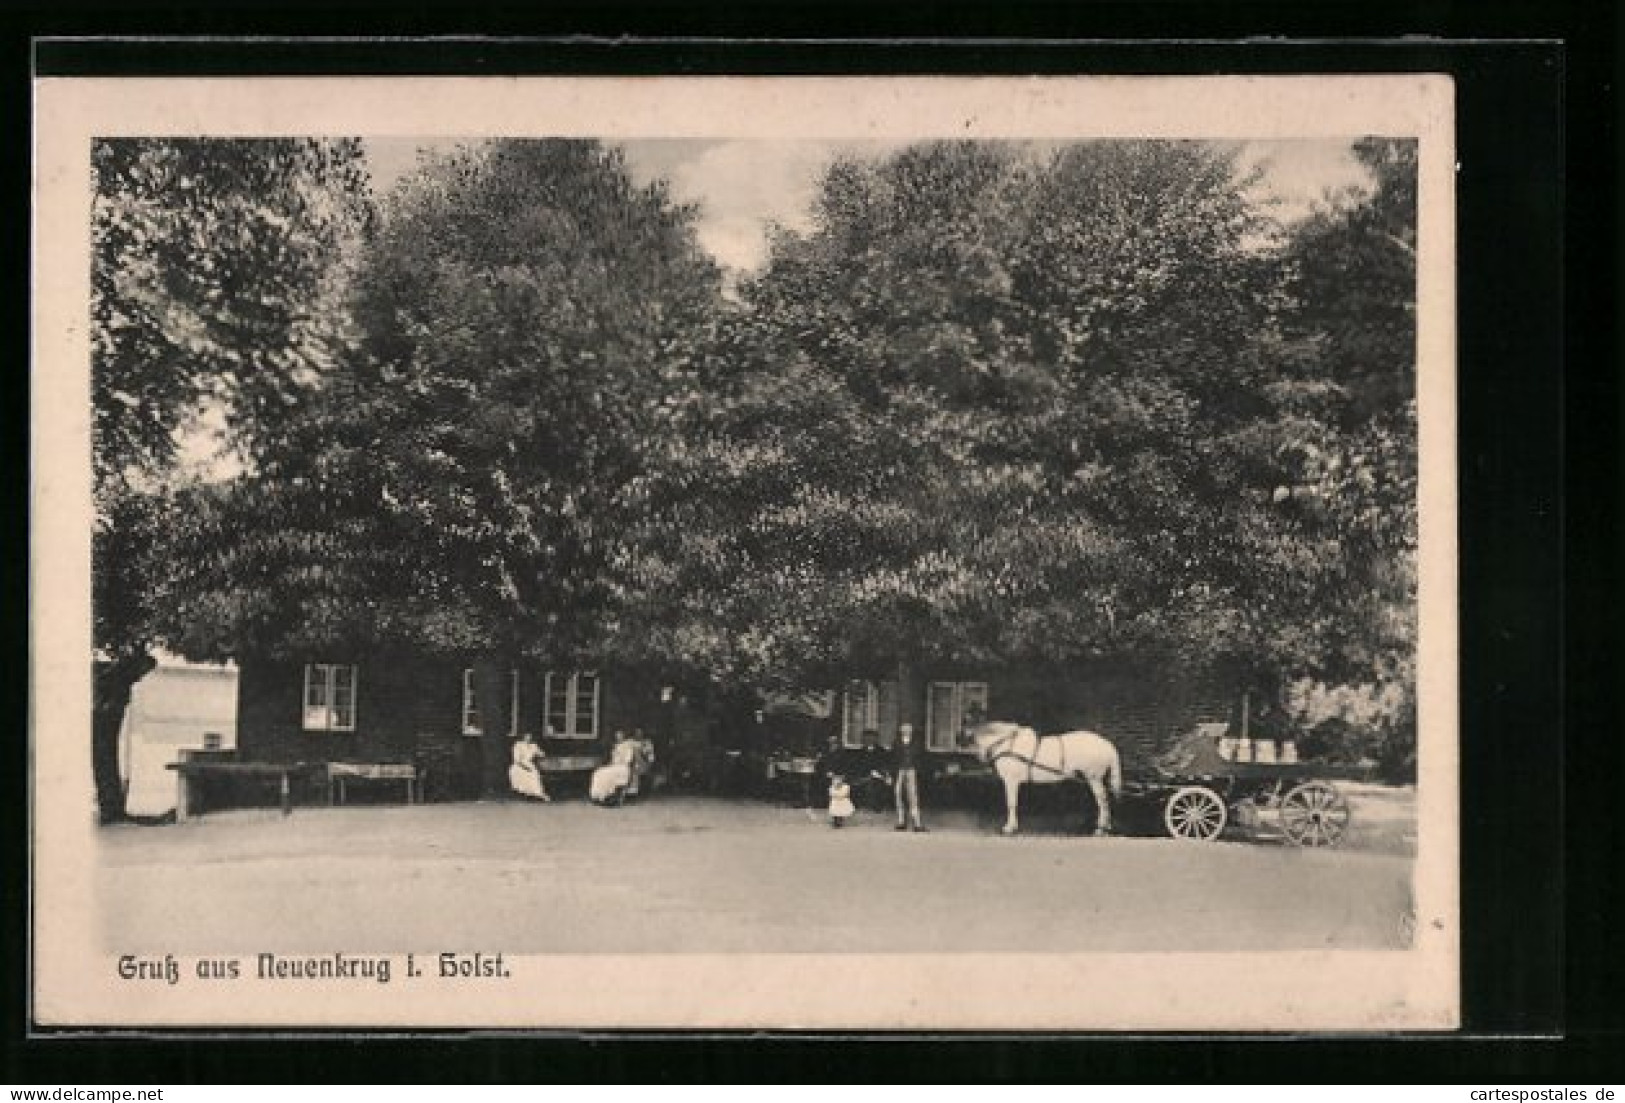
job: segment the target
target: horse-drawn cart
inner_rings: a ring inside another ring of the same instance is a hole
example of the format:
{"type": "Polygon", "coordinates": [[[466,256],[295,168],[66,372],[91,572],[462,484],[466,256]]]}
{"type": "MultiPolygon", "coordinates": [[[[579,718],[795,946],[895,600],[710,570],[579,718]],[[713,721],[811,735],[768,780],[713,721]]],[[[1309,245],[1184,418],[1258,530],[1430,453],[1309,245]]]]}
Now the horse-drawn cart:
{"type": "Polygon", "coordinates": [[[1200,841],[1215,841],[1231,823],[1256,831],[1272,821],[1286,839],[1301,847],[1336,847],[1345,839],[1350,819],[1349,805],[1341,792],[1313,766],[1292,761],[1245,761],[1221,751],[1226,725],[1200,724],[1159,761],[1149,776],[1124,779],[1124,796],[1159,805],[1165,830],[1172,837],[1200,841]]]}

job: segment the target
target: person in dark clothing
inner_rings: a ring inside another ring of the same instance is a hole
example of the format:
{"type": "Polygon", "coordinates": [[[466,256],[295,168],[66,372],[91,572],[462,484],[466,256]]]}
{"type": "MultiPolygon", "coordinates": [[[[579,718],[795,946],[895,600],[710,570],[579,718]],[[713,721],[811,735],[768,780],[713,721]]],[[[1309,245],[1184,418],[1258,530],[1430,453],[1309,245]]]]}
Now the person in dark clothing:
{"type": "Polygon", "coordinates": [[[845,775],[851,784],[855,803],[859,806],[874,811],[883,811],[891,800],[890,766],[886,753],[879,744],[879,733],[873,729],[862,732],[862,748],[849,752],[846,762],[849,772],[845,775]]]}
{"type": "Polygon", "coordinates": [[[916,741],[911,723],[899,724],[897,740],[893,747],[894,791],[898,821],[894,830],[907,830],[911,823],[914,831],[923,832],[927,830],[922,823],[919,799],[919,770],[923,761],[923,747],[916,741]]]}

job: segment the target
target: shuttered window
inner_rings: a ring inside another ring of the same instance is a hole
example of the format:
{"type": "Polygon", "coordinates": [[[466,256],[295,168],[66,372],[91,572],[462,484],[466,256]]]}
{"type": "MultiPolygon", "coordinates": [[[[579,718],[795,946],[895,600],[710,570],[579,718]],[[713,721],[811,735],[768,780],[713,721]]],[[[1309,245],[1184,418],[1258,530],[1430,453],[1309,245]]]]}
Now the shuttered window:
{"type": "Polygon", "coordinates": [[[306,731],[354,732],[356,720],[356,692],[358,680],[358,668],[353,665],[325,664],[306,664],[304,668],[302,727],[306,731]]]}
{"type": "MultiPolygon", "coordinates": [[[[484,724],[480,707],[477,679],[474,668],[465,668],[463,672],[462,716],[461,731],[464,736],[477,737],[484,733],[484,724]]],[[[510,670],[509,738],[517,738],[519,731],[519,670],[510,670]]]]}
{"type": "Polygon", "coordinates": [[[601,678],[595,673],[568,673],[550,672],[546,675],[544,692],[545,706],[544,722],[548,736],[556,738],[594,739],[599,731],[601,678]]]}
{"type": "Polygon", "coordinates": [[[899,718],[900,695],[897,682],[854,681],[849,683],[843,698],[842,742],[845,746],[853,748],[862,746],[862,736],[867,731],[877,732],[882,746],[890,746],[895,739],[899,718]]]}
{"type": "Polygon", "coordinates": [[[928,689],[926,708],[927,748],[934,751],[955,751],[968,747],[967,730],[987,719],[988,699],[988,685],[983,682],[932,682],[928,689]]]}

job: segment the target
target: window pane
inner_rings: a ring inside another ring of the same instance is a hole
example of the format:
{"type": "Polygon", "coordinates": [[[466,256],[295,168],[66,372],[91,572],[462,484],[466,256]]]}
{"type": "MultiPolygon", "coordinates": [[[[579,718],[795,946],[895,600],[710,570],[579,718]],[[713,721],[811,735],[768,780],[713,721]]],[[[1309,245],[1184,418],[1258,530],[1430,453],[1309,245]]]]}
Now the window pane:
{"type": "Polygon", "coordinates": [[[329,664],[307,664],[305,668],[305,697],[302,724],[305,731],[330,731],[334,724],[332,707],[334,695],[332,689],[333,667],[329,664]]]}
{"type": "Polygon", "coordinates": [[[476,735],[482,732],[482,724],[479,709],[476,678],[474,670],[466,668],[463,672],[463,689],[462,730],[465,735],[476,735]]]}
{"type": "Polygon", "coordinates": [[[956,704],[956,685],[952,683],[931,683],[928,701],[929,713],[927,747],[939,750],[951,750],[954,746],[959,725],[956,704]]]}
{"type": "Polygon", "coordinates": [[[570,734],[567,725],[570,699],[568,679],[550,672],[546,677],[546,695],[547,701],[544,716],[547,727],[556,735],[562,736],[570,734]]]}
{"type": "Polygon", "coordinates": [[[888,747],[894,742],[900,718],[900,696],[897,683],[888,681],[878,684],[878,704],[876,726],[880,732],[882,741],[888,747]]]}
{"type": "Polygon", "coordinates": [[[851,745],[857,745],[863,728],[863,711],[864,699],[862,683],[849,682],[843,694],[842,703],[842,731],[844,739],[851,745]]]}
{"type": "Polygon", "coordinates": [[[596,733],[597,723],[598,677],[593,674],[578,674],[573,677],[576,686],[574,721],[574,735],[588,739],[596,733]]]}
{"type": "Polygon", "coordinates": [[[988,712],[989,690],[987,683],[967,683],[963,686],[961,728],[973,727],[986,721],[988,712]]]}
{"type": "Polygon", "coordinates": [[[351,665],[339,665],[328,668],[332,671],[334,687],[341,692],[353,688],[355,667],[351,665]]]}

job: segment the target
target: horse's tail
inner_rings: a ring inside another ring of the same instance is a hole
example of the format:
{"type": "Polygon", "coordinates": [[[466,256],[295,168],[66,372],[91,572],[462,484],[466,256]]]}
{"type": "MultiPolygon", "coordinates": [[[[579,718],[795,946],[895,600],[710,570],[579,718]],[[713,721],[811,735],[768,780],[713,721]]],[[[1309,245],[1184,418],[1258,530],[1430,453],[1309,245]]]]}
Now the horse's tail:
{"type": "Polygon", "coordinates": [[[1106,772],[1106,780],[1113,798],[1121,796],[1122,776],[1121,757],[1113,745],[1106,772]]]}

